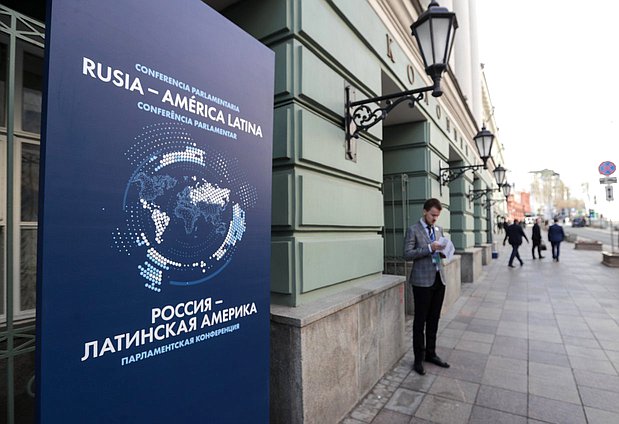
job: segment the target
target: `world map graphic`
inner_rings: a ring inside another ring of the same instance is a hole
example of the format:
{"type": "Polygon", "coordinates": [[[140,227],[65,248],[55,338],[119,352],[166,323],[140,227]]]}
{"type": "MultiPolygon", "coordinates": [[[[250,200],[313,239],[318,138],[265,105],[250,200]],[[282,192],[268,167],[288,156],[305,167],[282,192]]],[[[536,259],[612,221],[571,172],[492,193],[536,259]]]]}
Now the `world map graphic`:
{"type": "Polygon", "coordinates": [[[136,267],[136,273],[144,279],[144,287],[159,293],[166,284],[180,286],[195,285],[211,279],[224,269],[231,260],[241,244],[246,230],[246,211],[256,205],[256,189],[247,182],[235,158],[228,158],[205,146],[199,146],[181,124],[158,124],[146,128],[126,154],[131,164],[135,166],[133,174],[128,178],[122,207],[126,218],[124,225],[117,228],[112,236],[114,247],[128,256],[140,255],[144,258],[136,267]]]}

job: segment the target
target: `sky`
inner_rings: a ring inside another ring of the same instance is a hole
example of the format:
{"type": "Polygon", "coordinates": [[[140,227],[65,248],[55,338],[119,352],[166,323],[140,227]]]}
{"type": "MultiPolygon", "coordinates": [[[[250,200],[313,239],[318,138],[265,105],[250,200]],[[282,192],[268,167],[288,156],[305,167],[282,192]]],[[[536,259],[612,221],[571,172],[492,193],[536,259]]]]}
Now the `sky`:
{"type": "MultiPolygon", "coordinates": [[[[614,202],[607,202],[598,167],[604,161],[619,163],[619,0],[600,0],[593,2],[573,0],[477,0],[479,51],[495,112],[499,142],[504,145],[509,181],[515,183],[515,191],[529,191],[531,176],[529,172],[548,168],[560,174],[561,180],[571,188],[572,196],[584,200],[588,206],[619,222],[619,184],[614,184],[614,202]],[[585,183],[589,184],[588,198],[581,186],[585,183]],[[595,196],[598,204],[592,204],[595,196]]],[[[613,176],[619,176],[619,170],[613,176]]]]}

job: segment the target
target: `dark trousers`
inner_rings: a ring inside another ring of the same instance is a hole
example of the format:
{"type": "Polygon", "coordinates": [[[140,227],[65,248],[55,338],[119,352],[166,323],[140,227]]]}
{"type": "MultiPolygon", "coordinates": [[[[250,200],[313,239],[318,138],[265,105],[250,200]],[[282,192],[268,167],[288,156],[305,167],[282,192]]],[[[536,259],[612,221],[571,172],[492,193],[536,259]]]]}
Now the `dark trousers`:
{"type": "Polygon", "coordinates": [[[542,256],[541,251],[541,241],[532,240],[532,251],[531,249],[533,259],[535,259],[535,249],[537,248],[538,255],[541,259],[542,256]]]}
{"type": "Polygon", "coordinates": [[[520,259],[520,253],[518,253],[518,248],[521,246],[518,244],[512,244],[512,254],[509,258],[509,264],[512,265],[514,264],[514,258],[517,259],[522,265],[522,259],[520,259]]]}
{"type": "Polygon", "coordinates": [[[560,250],[560,243],[562,242],[551,242],[552,251],[552,255],[553,259],[557,259],[559,258],[560,250]]]}
{"type": "Polygon", "coordinates": [[[413,286],[414,306],[413,337],[413,348],[415,361],[422,361],[424,356],[432,356],[436,354],[436,338],[441,310],[445,293],[445,287],[441,280],[440,273],[437,272],[433,286],[429,287],[421,287],[413,286]]]}

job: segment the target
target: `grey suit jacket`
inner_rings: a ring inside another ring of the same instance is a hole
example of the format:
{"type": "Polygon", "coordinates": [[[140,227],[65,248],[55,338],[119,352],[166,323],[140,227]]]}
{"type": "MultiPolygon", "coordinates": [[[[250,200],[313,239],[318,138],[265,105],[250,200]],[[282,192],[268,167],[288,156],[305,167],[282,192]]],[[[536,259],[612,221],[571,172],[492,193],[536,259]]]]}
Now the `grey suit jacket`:
{"type": "MultiPolygon", "coordinates": [[[[431,242],[427,229],[418,221],[407,229],[404,245],[404,256],[406,260],[413,260],[413,264],[409,278],[409,283],[414,286],[425,287],[431,287],[434,283],[436,275],[436,265],[432,260],[432,253],[428,246],[431,242]]],[[[443,284],[445,284],[445,276],[442,261],[438,264],[443,284]]],[[[435,226],[435,236],[437,240],[444,234],[440,227],[435,226]]]]}

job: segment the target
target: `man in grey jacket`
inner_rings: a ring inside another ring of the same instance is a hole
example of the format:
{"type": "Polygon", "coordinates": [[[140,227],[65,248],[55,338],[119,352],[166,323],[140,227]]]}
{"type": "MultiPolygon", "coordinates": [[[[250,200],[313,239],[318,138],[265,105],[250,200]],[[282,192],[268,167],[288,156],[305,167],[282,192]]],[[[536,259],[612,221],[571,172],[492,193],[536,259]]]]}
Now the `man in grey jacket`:
{"type": "Polygon", "coordinates": [[[413,288],[414,304],[413,339],[414,363],[413,368],[419,375],[425,375],[423,360],[445,368],[449,368],[449,364],[443,361],[436,353],[436,338],[441,310],[445,293],[445,278],[440,253],[445,246],[438,241],[443,235],[441,228],[434,225],[443,209],[439,199],[431,198],[424,203],[422,218],[407,229],[404,245],[404,255],[406,260],[413,260],[409,281],[413,288]]]}

